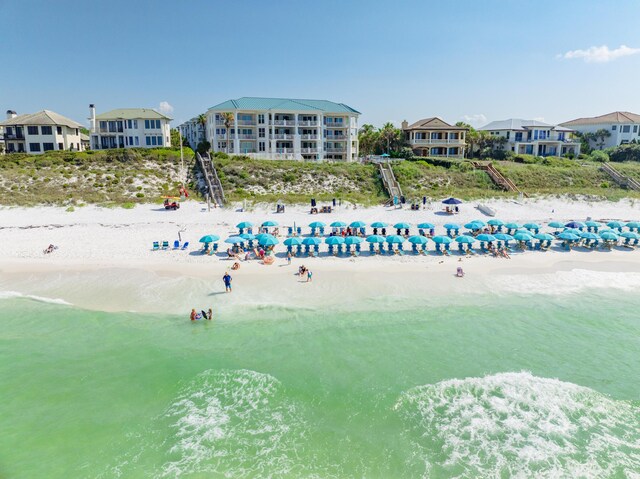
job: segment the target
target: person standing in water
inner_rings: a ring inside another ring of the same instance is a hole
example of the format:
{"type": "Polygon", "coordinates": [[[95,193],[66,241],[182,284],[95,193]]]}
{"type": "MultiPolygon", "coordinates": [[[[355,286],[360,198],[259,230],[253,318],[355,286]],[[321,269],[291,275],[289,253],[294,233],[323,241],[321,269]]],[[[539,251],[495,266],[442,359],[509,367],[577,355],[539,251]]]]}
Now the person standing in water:
{"type": "Polygon", "coordinates": [[[223,279],[225,286],[225,291],[228,292],[232,292],[231,281],[232,283],[232,278],[227,271],[223,277],[223,279]]]}
{"type": "Polygon", "coordinates": [[[312,280],[312,272],[309,270],[307,270],[307,282],[311,282],[312,280]]]}
{"type": "Polygon", "coordinates": [[[212,308],[209,308],[208,312],[207,313],[207,318],[210,322],[212,319],[213,314],[212,312],[212,308]]]}

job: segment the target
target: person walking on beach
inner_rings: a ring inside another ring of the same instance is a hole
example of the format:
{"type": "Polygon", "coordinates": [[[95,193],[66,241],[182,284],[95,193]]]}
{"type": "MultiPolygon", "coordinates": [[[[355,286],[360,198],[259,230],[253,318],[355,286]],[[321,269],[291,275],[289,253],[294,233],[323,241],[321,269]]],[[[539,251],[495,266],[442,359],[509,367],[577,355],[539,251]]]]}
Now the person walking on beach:
{"type": "Polygon", "coordinates": [[[231,281],[232,283],[232,278],[227,271],[223,277],[223,279],[225,286],[225,291],[227,292],[231,292],[232,290],[231,281]]]}
{"type": "Polygon", "coordinates": [[[291,265],[291,258],[292,256],[290,250],[287,254],[287,264],[290,265],[291,265]]]}
{"type": "Polygon", "coordinates": [[[311,282],[312,280],[312,272],[309,270],[307,270],[307,281],[305,282],[311,282]]]}

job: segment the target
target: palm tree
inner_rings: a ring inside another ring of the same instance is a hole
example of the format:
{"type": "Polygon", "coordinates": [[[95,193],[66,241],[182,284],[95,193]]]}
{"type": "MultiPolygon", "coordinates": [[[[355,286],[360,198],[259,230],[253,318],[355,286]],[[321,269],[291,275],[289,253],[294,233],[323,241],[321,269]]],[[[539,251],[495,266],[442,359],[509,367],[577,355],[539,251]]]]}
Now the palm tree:
{"type": "Polygon", "coordinates": [[[382,127],[380,131],[381,139],[386,142],[386,154],[390,154],[391,143],[397,139],[397,130],[391,122],[386,122],[382,127]]]}
{"type": "Polygon", "coordinates": [[[379,135],[374,126],[370,124],[366,124],[361,127],[358,133],[358,137],[360,148],[361,153],[365,155],[365,156],[373,154],[379,135]]]}
{"type": "Polygon", "coordinates": [[[470,124],[460,121],[454,125],[458,127],[467,128],[467,131],[465,135],[465,139],[466,153],[468,158],[472,158],[475,146],[478,142],[478,132],[470,124]]]}
{"type": "Polygon", "coordinates": [[[234,124],[235,119],[234,118],[234,114],[230,112],[226,112],[219,114],[222,120],[226,130],[226,153],[229,153],[229,139],[230,129],[234,124]]]}
{"type": "MultiPolygon", "coordinates": [[[[202,128],[205,133],[205,138],[201,138],[204,139],[206,138],[206,128],[207,118],[205,114],[199,114],[197,118],[197,124],[198,124],[203,127],[202,128]]],[[[201,139],[199,137],[197,142],[201,141],[201,139]]]]}

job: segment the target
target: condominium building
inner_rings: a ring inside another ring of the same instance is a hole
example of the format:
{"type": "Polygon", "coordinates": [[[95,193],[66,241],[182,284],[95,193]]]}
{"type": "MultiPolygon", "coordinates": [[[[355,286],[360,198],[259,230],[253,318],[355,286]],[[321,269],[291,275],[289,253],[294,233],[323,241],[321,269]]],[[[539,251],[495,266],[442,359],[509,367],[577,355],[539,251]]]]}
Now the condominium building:
{"type": "Polygon", "coordinates": [[[199,116],[187,121],[178,126],[178,130],[180,131],[183,138],[187,140],[191,148],[195,151],[199,143],[206,139],[206,128],[207,130],[206,119],[203,125],[199,116]]]}
{"type": "Polygon", "coordinates": [[[360,113],[347,105],[324,100],[310,100],[244,97],[234,100],[229,100],[210,108],[207,113],[207,136],[213,151],[247,155],[252,157],[268,159],[321,160],[333,160],[352,161],[358,158],[357,120],[360,113]]]}
{"type": "Polygon", "coordinates": [[[150,148],[171,146],[170,131],[170,124],[171,118],[152,109],[142,108],[129,108],[117,109],[96,115],[95,105],[90,104],[90,126],[91,148],[97,150],[119,148],[150,148]]]}
{"type": "Polygon", "coordinates": [[[415,155],[426,157],[453,157],[460,158],[464,157],[467,128],[450,125],[438,117],[432,117],[420,120],[410,125],[405,121],[402,122],[402,130],[415,155]]]}
{"type": "Polygon", "coordinates": [[[17,115],[16,111],[8,110],[6,120],[0,123],[0,128],[4,128],[4,137],[5,149],[7,153],[18,152],[33,154],[41,154],[47,151],[61,150],[80,151],[84,149],[81,139],[80,124],[70,119],[49,110],[43,110],[37,113],[17,115]]]}
{"type": "Polygon", "coordinates": [[[494,121],[478,129],[489,132],[492,136],[507,138],[504,147],[504,151],[511,151],[517,154],[528,154],[538,156],[562,156],[568,154],[576,156],[580,153],[580,141],[572,136],[574,130],[561,126],[548,124],[537,120],[507,119],[508,120],[494,121]]]}
{"type": "Polygon", "coordinates": [[[603,148],[613,147],[628,143],[634,140],[640,141],[640,115],[634,113],[618,111],[595,117],[581,118],[561,123],[563,127],[570,128],[581,133],[594,133],[600,130],[605,130],[609,132],[610,136],[590,140],[591,146],[599,146],[603,148]]]}

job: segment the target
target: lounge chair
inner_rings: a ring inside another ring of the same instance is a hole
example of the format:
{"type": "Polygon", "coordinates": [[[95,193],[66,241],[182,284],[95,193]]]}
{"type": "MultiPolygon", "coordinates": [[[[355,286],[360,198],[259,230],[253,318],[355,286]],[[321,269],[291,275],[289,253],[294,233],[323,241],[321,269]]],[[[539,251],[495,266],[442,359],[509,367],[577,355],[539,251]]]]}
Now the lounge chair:
{"type": "Polygon", "coordinates": [[[173,245],[173,249],[176,250],[180,248],[180,244],[179,240],[175,240],[173,245]]]}
{"type": "Polygon", "coordinates": [[[189,246],[189,242],[187,240],[183,245],[181,249],[182,251],[187,250],[188,246],[189,246]]]}
{"type": "Polygon", "coordinates": [[[218,250],[218,243],[214,243],[212,247],[212,250],[215,252],[219,251],[218,250]]]}
{"type": "Polygon", "coordinates": [[[164,250],[168,250],[169,248],[169,242],[167,241],[163,241],[162,244],[162,249],[164,250]]]}
{"type": "Polygon", "coordinates": [[[155,241],[153,243],[153,251],[156,251],[160,249],[159,242],[155,241]]]}

